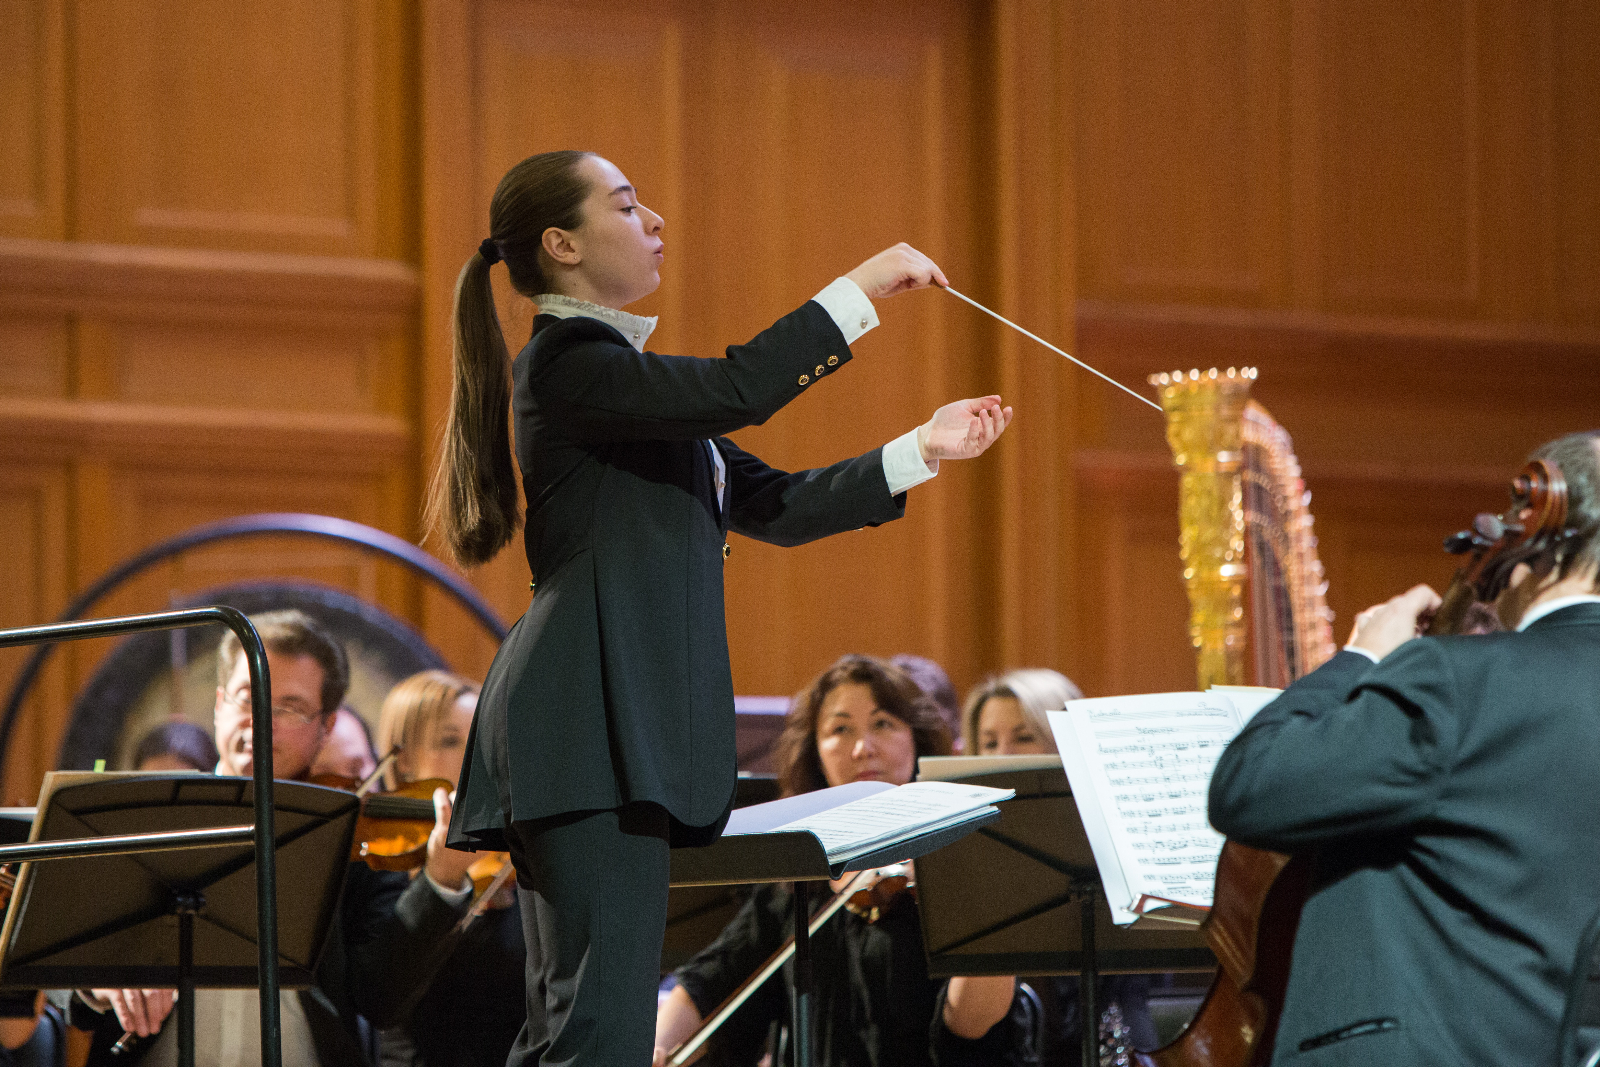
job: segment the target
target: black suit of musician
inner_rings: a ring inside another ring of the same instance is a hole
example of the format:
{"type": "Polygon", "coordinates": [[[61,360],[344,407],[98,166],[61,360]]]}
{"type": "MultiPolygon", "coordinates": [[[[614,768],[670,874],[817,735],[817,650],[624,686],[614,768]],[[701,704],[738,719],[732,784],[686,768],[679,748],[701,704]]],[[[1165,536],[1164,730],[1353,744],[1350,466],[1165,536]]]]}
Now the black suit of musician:
{"type": "Polygon", "coordinates": [[[1282,851],[1315,850],[1315,883],[1301,918],[1274,1065],[1551,1064],[1579,935],[1600,902],[1600,791],[1594,784],[1600,761],[1600,476],[1600,433],[1563,437],[1535,454],[1560,465],[1572,493],[1567,527],[1575,534],[1548,558],[1520,565],[1495,607],[1510,633],[1416,639],[1418,617],[1439,603],[1425,585],[1361,615],[1349,647],[1262,710],[1224,753],[1211,785],[1210,812],[1216,829],[1246,844],[1282,851]]]}
{"type": "Polygon", "coordinates": [[[932,261],[903,245],[876,256],[722,360],[663,356],[642,350],[654,322],[619,310],[658,286],[663,226],[616,167],[591,153],[558,152],[529,158],[505,175],[491,204],[491,235],[462,271],[455,314],[457,383],[432,513],[459,561],[471,564],[492,557],[516,529],[517,499],[502,411],[510,400],[528,513],[525,542],[535,587],[531,605],[499,651],[486,679],[464,763],[451,843],[466,848],[506,848],[516,863],[528,950],[528,1020],[510,1062],[642,1066],[650,1060],[671,844],[709,842],[719,833],[732,801],[735,776],[732,686],[725,630],[722,579],[728,530],[786,546],[900,517],[906,488],[933,475],[939,460],[977,456],[999,435],[1011,415],[995,397],[956,402],[890,445],[826,468],[792,474],[772,469],[719,435],[759,423],[850,361],[849,343],[877,322],[869,300],[944,280],[932,261]],[[534,335],[514,364],[514,396],[505,396],[506,356],[489,290],[489,268],[502,260],[517,291],[540,304],[534,335]]]}

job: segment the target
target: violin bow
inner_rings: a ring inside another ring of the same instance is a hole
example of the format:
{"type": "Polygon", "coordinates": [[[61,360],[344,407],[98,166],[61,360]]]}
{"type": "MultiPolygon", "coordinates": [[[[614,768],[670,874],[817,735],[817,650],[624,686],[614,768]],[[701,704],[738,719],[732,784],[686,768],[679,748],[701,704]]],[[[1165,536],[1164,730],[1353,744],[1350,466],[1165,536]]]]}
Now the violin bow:
{"type": "MultiPolygon", "coordinates": [[[[795,941],[792,935],[784,946],[772,955],[767,962],[730,995],[700,1026],[692,1035],[666,1057],[666,1067],[684,1067],[698,1052],[720,1026],[755,992],[774,974],[785,965],[793,954],[795,941]]],[[[814,935],[850,898],[863,880],[876,873],[872,870],[860,871],[812,918],[807,927],[809,934],[814,935]]]]}

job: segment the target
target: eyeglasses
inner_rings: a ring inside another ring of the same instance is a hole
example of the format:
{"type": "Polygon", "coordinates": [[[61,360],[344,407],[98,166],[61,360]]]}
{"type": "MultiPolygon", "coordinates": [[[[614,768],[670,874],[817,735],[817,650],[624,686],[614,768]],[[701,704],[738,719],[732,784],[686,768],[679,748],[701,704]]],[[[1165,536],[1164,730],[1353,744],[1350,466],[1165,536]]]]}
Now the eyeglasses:
{"type": "MultiPolygon", "coordinates": [[[[322,719],[324,715],[319,711],[310,711],[282,706],[273,706],[272,713],[274,721],[286,724],[295,723],[303,725],[310,725],[322,719]]],[[[249,690],[246,690],[224,696],[223,701],[241,713],[249,713],[251,709],[251,694],[249,690]]]]}

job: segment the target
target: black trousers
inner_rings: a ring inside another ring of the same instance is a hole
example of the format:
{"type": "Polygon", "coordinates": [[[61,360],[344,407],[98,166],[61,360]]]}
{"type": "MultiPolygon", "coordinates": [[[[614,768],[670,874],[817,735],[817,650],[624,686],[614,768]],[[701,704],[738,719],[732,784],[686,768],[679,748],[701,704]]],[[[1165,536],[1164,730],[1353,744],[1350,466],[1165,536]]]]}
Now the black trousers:
{"type": "Polygon", "coordinates": [[[669,878],[669,815],[655,804],[631,804],[615,810],[585,811],[510,824],[505,835],[516,871],[527,954],[527,1019],[507,1062],[509,1067],[648,1067],[651,1061],[669,878]]]}

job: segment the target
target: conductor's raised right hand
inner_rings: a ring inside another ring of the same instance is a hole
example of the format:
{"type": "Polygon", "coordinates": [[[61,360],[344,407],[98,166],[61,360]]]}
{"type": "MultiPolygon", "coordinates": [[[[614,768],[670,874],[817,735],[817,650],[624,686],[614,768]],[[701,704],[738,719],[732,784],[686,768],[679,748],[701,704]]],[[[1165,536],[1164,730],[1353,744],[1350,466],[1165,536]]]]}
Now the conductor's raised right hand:
{"type": "Polygon", "coordinates": [[[872,257],[850,272],[847,277],[856,283],[870,300],[875,300],[932,285],[949,286],[944,274],[932,260],[906,243],[902,242],[872,257]]]}

